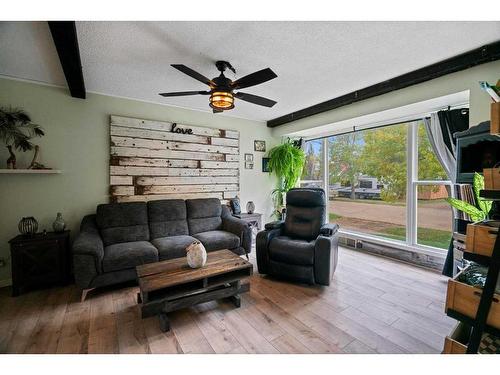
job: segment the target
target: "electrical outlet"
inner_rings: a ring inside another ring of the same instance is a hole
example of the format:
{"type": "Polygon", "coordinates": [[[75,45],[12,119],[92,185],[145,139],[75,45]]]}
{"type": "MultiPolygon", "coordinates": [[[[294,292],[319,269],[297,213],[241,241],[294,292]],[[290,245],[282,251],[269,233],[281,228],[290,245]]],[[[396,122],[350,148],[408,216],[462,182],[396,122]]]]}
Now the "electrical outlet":
{"type": "Polygon", "coordinates": [[[4,267],[6,266],[6,262],[4,258],[0,258],[0,268],[4,267]]]}

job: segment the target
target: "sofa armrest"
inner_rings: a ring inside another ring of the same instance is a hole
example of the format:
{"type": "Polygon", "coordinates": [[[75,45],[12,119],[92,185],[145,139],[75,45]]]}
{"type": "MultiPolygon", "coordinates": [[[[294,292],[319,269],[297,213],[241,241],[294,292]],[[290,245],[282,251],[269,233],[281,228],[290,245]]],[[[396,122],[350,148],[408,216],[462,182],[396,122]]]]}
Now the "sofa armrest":
{"type": "Polygon", "coordinates": [[[73,254],[80,254],[93,255],[98,259],[102,260],[104,253],[104,245],[95,221],[95,215],[88,215],[83,218],[80,228],[80,232],[77,236],[73,244],[72,249],[73,254]]]}
{"type": "Polygon", "coordinates": [[[274,221],[265,224],[265,229],[268,230],[276,229],[280,229],[283,227],[284,223],[284,221],[274,221]]]}
{"type": "Polygon", "coordinates": [[[320,229],[320,235],[330,237],[334,235],[338,232],[339,226],[338,224],[334,224],[326,223],[328,224],[324,224],[320,229]]]}
{"type": "Polygon", "coordinates": [[[102,272],[102,262],[104,255],[104,245],[95,221],[95,215],[88,215],[83,218],[82,223],[80,227],[80,231],[72,245],[73,261],[75,280],[78,286],[86,289],[93,278],[102,272]]]}
{"type": "Polygon", "coordinates": [[[240,244],[245,250],[247,254],[251,252],[252,238],[252,230],[249,224],[245,221],[229,215],[222,217],[222,226],[225,231],[232,233],[236,235],[240,238],[240,244]]]}

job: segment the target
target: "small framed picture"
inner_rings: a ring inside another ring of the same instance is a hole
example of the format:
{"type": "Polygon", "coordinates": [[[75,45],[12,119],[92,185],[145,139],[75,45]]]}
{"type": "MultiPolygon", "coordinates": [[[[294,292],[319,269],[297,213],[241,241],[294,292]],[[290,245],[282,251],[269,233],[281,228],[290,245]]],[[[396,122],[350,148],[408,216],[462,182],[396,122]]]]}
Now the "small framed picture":
{"type": "Polygon", "coordinates": [[[269,162],[270,158],[262,158],[262,172],[266,172],[269,173],[270,171],[269,166],[269,162]]]}
{"type": "Polygon", "coordinates": [[[252,162],[254,161],[253,154],[247,153],[246,154],[245,152],[244,157],[245,162],[252,162]]]}
{"type": "Polygon", "coordinates": [[[259,140],[255,140],[254,143],[254,151],[263,152],[267,151],[266,150],[266,145],[265,141],[259,140]]]}
{"type": "Polygon", "coordinates": [[[245,162],[245,169],[253,169],[254,163],[252,162],[245,162]]]}

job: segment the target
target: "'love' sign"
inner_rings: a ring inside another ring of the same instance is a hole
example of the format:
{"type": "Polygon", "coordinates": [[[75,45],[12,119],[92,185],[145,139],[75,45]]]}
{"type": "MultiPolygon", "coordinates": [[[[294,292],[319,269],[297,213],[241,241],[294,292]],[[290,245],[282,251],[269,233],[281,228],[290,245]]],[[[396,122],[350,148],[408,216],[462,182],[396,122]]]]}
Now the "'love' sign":
{"type": "Polygon", "coordinates": [[[193,134],[193,133],[192,129],[186,128],[187,129],[177,128],[177,123],[173,123],[171,128],[171,132],[173,133],[184,134],[193,134]]]}

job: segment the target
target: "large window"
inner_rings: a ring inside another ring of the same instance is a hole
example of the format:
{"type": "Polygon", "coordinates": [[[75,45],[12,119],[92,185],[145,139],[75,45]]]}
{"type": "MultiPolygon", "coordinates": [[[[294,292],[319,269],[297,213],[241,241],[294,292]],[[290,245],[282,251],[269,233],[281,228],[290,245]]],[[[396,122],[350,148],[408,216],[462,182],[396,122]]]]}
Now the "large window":
{"type": "Polygon", "coordinates": [[[330,222],[340,223],[342,230],[383,238],[392,241],[400,241],[412,246],[429,246],[435,248],[447,249],[451,235],[452,212],[445,199],[448,195],[449,185],[444,171],[435,156],[429,141],[423,121],[414,121],[338,135],[305,142],[306,165],[300,186],[328,186],[330,222]]]}
{"type": "Polygon", "coordinates": [[[324,144],[323,140],[319,139],[306,142],[305,147],[306,159],[302,177],[301,176],[300,187],[324,187],[324,173],[323,152],[324,144]]]}
{"type": "Polygon", "coordinates": [[[343,229],[394,239],[406,239],[406,196],[407,174],[406,166],[407,156],[406,148],[407,124],[399,124],[380,128],[372,129],[334,136],[328,138],[329,190],[329,211],[330,221],[339,223],[343,229]]]}

